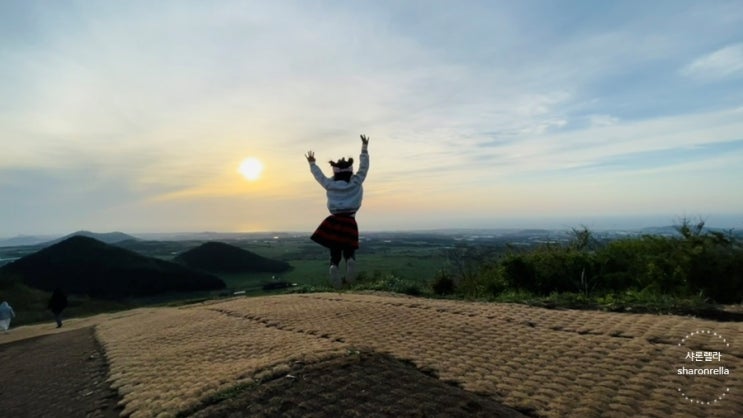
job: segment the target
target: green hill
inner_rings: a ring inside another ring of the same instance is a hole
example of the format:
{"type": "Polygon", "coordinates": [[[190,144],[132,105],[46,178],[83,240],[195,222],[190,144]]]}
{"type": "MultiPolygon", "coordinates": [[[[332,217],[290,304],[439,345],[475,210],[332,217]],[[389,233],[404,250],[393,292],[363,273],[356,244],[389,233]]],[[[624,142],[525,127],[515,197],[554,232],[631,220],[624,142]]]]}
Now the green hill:
{"type": "Polygon", "coordinates": [[[19,259],[0,268],[0,274],[7,277],[14,277],[28,286],[49,291],[57,287],[61,287],[70,293],[85,294],[95,297],[110,298],[151,295],[174,291],[178,292],[211,290],[225,288],[225,283],[217,277],[190,269],[182,265],[155,258],[147,257],[85,236],[75,236],[19,259]]]}
{"type": "Polygon", "coordinates": [[[251,252],[232,245],[220,242],[207,242],[193,249],[187,251],[175,257],[174,261],[178,262],[186,266],[210,272],[227,273],[266,272],[272,272],[274,273],[283,272],[292,268],[288,263],[263,257],[251,252]]]}

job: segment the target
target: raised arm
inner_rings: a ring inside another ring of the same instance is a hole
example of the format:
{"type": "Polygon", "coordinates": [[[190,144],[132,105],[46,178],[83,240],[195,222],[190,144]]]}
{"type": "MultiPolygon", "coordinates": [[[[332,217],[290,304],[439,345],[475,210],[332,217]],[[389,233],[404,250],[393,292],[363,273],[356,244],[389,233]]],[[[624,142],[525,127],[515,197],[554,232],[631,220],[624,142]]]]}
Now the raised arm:
{"type": "Polygon", "coordinates": [[[358,171],[354,177],[359,183],[363,183],[367,175],[369,167],[369,159],[368,148],[369,138],[365,135],[360,135],[362,143],[362,147],[360,157],[360,163],[358,171]]]}
{"type": "Polygon", "coordinates": [[[332,179],[325,177],[322,171],[316,164],[316,160],[314,155],[314,151],[309,150],[305,156],[309,164],[311,172],[316,180],[322,187],[327,189],[328,185],[332,180],[332,179]]]}

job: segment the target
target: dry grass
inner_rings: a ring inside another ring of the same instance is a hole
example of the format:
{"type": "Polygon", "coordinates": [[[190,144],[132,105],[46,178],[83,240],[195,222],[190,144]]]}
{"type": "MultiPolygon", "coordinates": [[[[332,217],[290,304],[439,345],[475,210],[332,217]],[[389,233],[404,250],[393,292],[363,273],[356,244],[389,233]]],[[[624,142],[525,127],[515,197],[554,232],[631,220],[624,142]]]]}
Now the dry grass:
{"type": "Polygon", "coordinates": [[[352,347],[369,349],[414,362],[420,368],[434,371],[442,380],[458,382],[466,389],[487,394],[514,408],[532,408],[541,416],[664,416],[743,416],[743,323],[723,323],[673,316],[638,315],[565,310],[559,311],[508,304],[494,304],[422,299],[376,294],[310,294],[238,299],[178,308],[151,309],[101,322],[96,329],[109,357],[112,384],[122,393],[125,413],[137,417],[168,416],[191,407],[209,395],[261,376],[280,372],[293,360],[311,361],[340,354],[352,347]],[[731,370],[730,376],[679,377],[675,370],[683,365],[686,349],[716,349],[710,341],[698,347],[678,347],[681,338],[698,329],[709,329],[726,336],[731,346],[722,348],[724,366],[731,370]],[[712,399],[727,386],[731,389],[717,405],[700,405],[684,400],[677,388],[698,399],[712,399]]]}
{"type": "Polygon", "coordinates": [[[124,396],[125,408],[122,413],[134,416],[156,416],[185,409],[191,406],[204,396],[228,387],[254,379],[259,371],[272,373],[274,368],[282,367],[281,363],[296,359],[311,360],[341,353],[341,347],[327,340],[285,332],[257,322],[226,315],[205,308],[164,309],[156,313],[110,321],[99,325],[97,331],[109,358],[112,385],[124,396]]]}

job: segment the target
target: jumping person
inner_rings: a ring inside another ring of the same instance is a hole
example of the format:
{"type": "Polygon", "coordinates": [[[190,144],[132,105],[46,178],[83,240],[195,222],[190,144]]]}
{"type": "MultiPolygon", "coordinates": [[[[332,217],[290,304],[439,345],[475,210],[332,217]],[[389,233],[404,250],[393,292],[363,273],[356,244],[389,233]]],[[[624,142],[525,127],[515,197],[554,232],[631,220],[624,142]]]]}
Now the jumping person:
{"type": "Polygon", "coordinates": [[[362,184],[366,178],[369,166],[368,137],[361,135],[362,146],[358,172],[353,173],[353,158],[330,161],[333,171],[333,178],[325,177],[321,169],[317,166],[313,151],[309,151],[305,156],[309,163],[311,172],[315,178],[326,191],[328,211],[332,214],[324,219],[312,235],[311,239],[330,250],[330,266],[329,271],[331,284],[336,288],[341,288],[342,282],[339,266],[342,257],[346,262],[346,283],[352,284],[358,274],[355,257],[355,250],[359,248],[358,239],[358,228],[355,218],[355,214],[360,208],[363,196],[363,189],[362,184]]]}

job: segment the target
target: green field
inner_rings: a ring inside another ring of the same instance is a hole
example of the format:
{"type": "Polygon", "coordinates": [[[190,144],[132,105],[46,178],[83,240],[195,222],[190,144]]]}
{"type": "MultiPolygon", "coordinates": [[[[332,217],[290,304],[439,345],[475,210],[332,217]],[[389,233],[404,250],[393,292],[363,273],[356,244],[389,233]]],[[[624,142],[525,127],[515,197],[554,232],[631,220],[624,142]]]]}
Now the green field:
{"type": "MultiPolygon", "coordinates": [[[[243,291],[250,295],[256,295],[276,292],[263,290],[264,285],[278,280],[315,288],[329,287],[328,278],[329,257],[328,250],[314,243],[306,236],[289,237],[283,236],[279,238],[271,238],[228,240],[223,241],[262,256],[287,262],[292,266],[292,270],[281,273],[216,274],[227,283],[228,292],[243,291]]],[[[426,287],[437,272],[446,265],[441,243],[416,240],[392,240],[370,239],[361,243],[361,247],[356,254],[361,279],[391,275],[426,287]]],[[[179,242],[169,241],[159,244],[149,242],[138,244],[134,243],[128,248],[146,255],[167,259],[171,259],[179,253],[198,246],[199,242],[185,241],[179,242]]],[[[225,292],[211,292],[218,294],[225,292]]]]}
{"type": "MultiPolygon", "coordinates": [[[[293,252],[284,252],[287,248],[258,248],[242,247],[265,257],[280,259],[292,265],[292,270],[280,274],[268,273],[222,274],[218,276],[223,279],[229,288],[234,291],[245,291],[249,294],[263,294],[262,286],[273,281],[284,281],[312,287],[323,287],[328,286],[328,270],[329,264],[328,255],[321,251],[317,254],[315,259],[301,258],[293,258],[293,252]]],[[[438,250],[431,249],[427,250],[409,251],[399,249],[383,254],[376,253],[366,254],[362,251],[357,252],[357,260],[361,279],[391,275],[425,286],[431,281],[436,273],[445,266],[446,262],[438,250]]]]}

